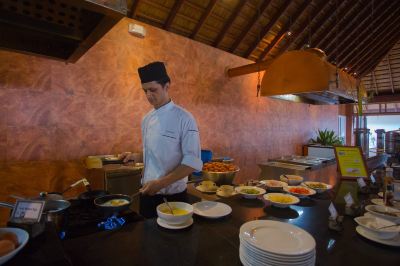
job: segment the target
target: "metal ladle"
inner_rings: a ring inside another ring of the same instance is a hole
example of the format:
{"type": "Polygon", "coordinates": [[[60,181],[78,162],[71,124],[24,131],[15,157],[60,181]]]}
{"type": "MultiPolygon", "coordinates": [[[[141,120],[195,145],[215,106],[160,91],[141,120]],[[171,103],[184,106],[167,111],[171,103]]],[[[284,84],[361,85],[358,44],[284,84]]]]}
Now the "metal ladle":
{"type": "Polygon", "coordinates": [[[163,199],[165,203],[170,210],[172,215],[174,215],[173,210],[169,204],[166,198],[164,197],[163,199]]]}

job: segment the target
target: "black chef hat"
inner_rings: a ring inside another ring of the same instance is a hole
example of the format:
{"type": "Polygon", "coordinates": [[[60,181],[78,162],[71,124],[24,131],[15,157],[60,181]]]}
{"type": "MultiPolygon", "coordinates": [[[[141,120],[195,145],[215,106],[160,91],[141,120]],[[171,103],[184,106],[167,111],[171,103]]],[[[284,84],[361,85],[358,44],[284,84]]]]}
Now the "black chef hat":
{"type": "Polygon", "coordinates": [[[141,81],[141,83],[145,83],[155,81],[162,81],[166,82],[170,81],[170,79],[167,73],[165,66],[163,62],[153,62],[149,64],[139,68],[138,71],[141,81]]]}

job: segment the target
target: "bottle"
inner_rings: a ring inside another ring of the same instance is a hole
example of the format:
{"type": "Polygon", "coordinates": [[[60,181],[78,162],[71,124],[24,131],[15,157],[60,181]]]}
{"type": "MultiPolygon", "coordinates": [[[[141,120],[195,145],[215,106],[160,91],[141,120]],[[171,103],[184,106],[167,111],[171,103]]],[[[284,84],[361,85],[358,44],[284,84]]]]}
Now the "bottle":
{"type": "Polygon", "coordinates": [[[393,168],[387,167],[386,170],[384,181],[384,202],[386,206],[391,206],[392,203],[391,203],[393,196],[393,180],[394,182],[393,173],[393,168]]]}

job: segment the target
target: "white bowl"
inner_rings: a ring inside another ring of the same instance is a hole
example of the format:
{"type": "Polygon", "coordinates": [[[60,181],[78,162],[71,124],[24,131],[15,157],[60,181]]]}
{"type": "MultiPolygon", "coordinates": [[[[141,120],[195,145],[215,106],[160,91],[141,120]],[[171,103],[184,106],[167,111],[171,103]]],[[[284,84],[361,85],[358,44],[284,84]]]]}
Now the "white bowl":
{"type": "Polygon", "coordinates": [[[260,183],[266,185],[267,188],[272,191],[282,191],[283,187],[287,186],[287,183],[281,181],[275,180],[261,180],[260,183]]]}
{"type": "Polygon", "coordinates": [[[268,193],[263,195],[264,199],[271,202],[272,205],[281,208],[285,208],[290,206],[291,205],[299,203],[300,199],[292,195],[280,193],[268,193]],[[277,196],[284,197],[291,200],[291,202],[285,203],[273,200],[274,196],[277,196]]]}
{"type": "Polygon", "coordinates": [[[390,207],[377,205],[368,205],[364,208],[369,212],[370,212],[376,216],[391,221],[395,223],[400,223],[400,211],[396,209],[390,207]],[[384,214],[384,212],[389,212],[393,213],[398,216],[395,216],[384,214]]]}
{"type": "Polygon", "coordinates": [[[314,190],[318,193],[322,193],[330,189],[332,189],[332,185],[326,184],[326,183],[310,181],[305,181],[307,182],[303,182],[302,185],[303,185],[314,190]],[[325,186],[325,188],[315,188],[313,187],[314,183],[316,185],[321,184],[325,186]]]}
{"type": "Polygon", "coordinates": [[[300,176],[296,175],[280,175],[280,179],[281,181],[286,183],[292,186],[295,186],[301,184],[303,182],[304,178],[300,176]]]}
{"type": "Polygon", "coordinates": [[[373,217],[361,216],[362,217],[357,217],[353,219],[361,226],[367,230],[377,238],[382,239],[389,239],[394,237],[400,232],[400,228],[399,226],[395,226],[387,228],[379,229],[377,229],[381,227],[395,225],[393,222],[383,219],[377,217],[373,217]]]}
{"type": "Polygon", "coordinates": [[[304,198],[316,194],[316,191],[310,188],[302,186],[287,186],[283,188],[285,189],[284,190],[289,193],[299,198],[304,198]],[[308,192],[308,194],[304,194],[296,193],[289,190],[293,189],[294,188],[299,188],[306,189],[308,192]]]}
{"type": "Polygon", "coordinates": [[[5,228],[0,228],[0,235],[9,232],[13,233],[17,236],[19,245],[16,249],[0,257],[0,265],[4,264],[6,262],[15,256],[27,243],[29,239],[29,234],[24,230],[18,228],[4,227],[5,228]]]}
{"type": "Polygon", "coordinates": [[[172,208],[183,209],[187,211],[189,213],[182,215],[174,215],[163,212],[161,211],[164,210],[169,210],[168,206],[164,203],[161,204],[157,206],[157,213],[159,218],[163,219],[166,223],[175,225],[178,224],[182,224],[186,222],[191,218],[192,218],[193,212],[193,206],[187,203],[183,202],[169,202],[169,204],[172,208]]]}
{"type": "Polygon", "coordinates": [[[250,199],[254,199],[261,195],[265,194],[266,192],[266,190],[265,189],[254,186],[240,186],[235,188],[235,191],[240,194],[245,198],[250,199]],[[252,194],[246,193],[242,190],[246,190],[247,189],[253,189],[258,191],[258,193],[256,194],[252,194]]]}

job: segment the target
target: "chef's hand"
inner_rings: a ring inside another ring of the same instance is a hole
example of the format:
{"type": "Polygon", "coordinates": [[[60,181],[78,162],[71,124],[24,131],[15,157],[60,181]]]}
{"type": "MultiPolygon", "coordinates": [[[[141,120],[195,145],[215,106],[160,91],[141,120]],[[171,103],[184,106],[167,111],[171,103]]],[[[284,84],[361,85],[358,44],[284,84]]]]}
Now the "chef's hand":
{"type": "Polygon", "coordinates": [[[158,192],[163,188],[163,186],[160,180],[151,180],[143,185],[143,186],[139,191],[144,195],[150,195],[150,196],[154,195],[158,192]]]}
{"type": "Polygon", "coordinates": [[[119,160],[123,160],[124,163],[128,163],[130,161],[134,161],[134,157],[132,153],[130,152],[125,152],[121,154],[118,157],[119,160]]]}

